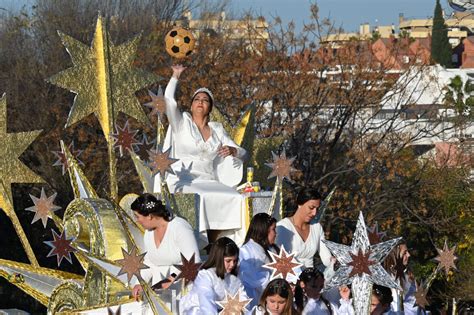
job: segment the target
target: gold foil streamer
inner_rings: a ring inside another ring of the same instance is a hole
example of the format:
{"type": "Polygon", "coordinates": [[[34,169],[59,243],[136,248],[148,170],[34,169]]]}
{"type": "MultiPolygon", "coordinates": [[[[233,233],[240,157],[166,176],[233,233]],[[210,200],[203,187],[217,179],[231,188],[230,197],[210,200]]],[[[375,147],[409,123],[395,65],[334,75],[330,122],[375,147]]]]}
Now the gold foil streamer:
{"type": "Polygon", "coordinates": [[[251,134],[254,128],[254,114],[255,116],[254,106],[250,106],[252,107],[248,108],[241,118],[239,122],[234,130],[233,137],[234,142],[238,145],[241,146],[244,141],[246,137],[246,135],[251,134]]]}
{"type": "Polygon", "coordinates": [[[154,178],[152,173],[149,167],[145,165],[145,164],[138,156],[138,155],[133,152],[129,151],[136,170],[138,174],[140,181],[142,184],[145,193],[153,193],[154,178]]]}
{"type": "Polygon", "coordinates": [[[41,132],[41,130],[27,132],[11,133],[7,133],[7,108],[6,97],[4,94],[0,99],[0,206],[10,219],[18,235],[29,260],[34,266],[39,266],[34,253],[31,247],[24,231],[17,217],[13,207],[13,200],[11,188],[11,183],[43,183],[44,181],[30,169],[19,160],[19,157],[41,132]]]}
{"type": "Polygon", "coordinates": [[[77,283],[70,281],[71,282],[66,282],[57,287],[53,292],[49,301],[47,314],[55,314],[59,312],[64,312],[71,313],[70,311],[77,309],[83,306],[82,289],[77,283]]]}

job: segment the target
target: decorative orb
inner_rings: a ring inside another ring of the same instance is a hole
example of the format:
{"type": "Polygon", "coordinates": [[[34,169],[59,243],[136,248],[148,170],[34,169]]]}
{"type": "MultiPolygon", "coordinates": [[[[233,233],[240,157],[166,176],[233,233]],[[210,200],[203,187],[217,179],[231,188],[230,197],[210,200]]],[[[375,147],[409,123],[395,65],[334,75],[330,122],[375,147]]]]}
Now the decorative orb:
{"type": "Polygon", "coordinates": [[[190,31],[180,27],[176,27],[169,31],[165,37],[165,41],[166,49],[167,53],[173,57],[178,58],[183,58],[191,54],[194,48],[195,43],[195,39],[193,35],[190,31]]]}
{"type": "Polygon", "coordinates": [[[455,10],[460,11],[466,11],[466,10],[470,11],[474,11],[474,0],[448,0],[448,4],[455,10]]]}

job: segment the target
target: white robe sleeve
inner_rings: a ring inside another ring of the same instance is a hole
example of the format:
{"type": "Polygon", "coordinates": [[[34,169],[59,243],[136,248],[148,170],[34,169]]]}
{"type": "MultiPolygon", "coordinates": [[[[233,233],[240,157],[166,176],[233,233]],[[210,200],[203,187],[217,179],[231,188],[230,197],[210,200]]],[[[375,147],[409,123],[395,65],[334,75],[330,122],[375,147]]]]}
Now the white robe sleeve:
{"type": "Polygon", "coordinates": [[[178,80],[178,79],[172,77],[169,82],[165,90],[164,96],[166,105],[166,112],[168,119],[170,125],[173,131],[176,132],[181,124],[183,119],[183,114],[178,110],[177,103],[174,97],[175,92],[178,80]]]}
{"type": "Polygon", "coordinates": [[[194,282],[193,287],[193,291],[197,292],[200,310],[200,314],[217,314],[217,304],[215,303],[216,299],[216,294],[214,290],[214,286],[212,282],[212,279],[208,272],[199,272],[197,277],[194,282]]]}
{"type": "Polygon", "coordinates": [[[276,239],[276,244],[281,247],[282,245],[288,253],[290,253],[294,251],[292,240],[294,236],[294,232],[289,229],[285,224],[286,219],[283,219],[277,224],[276,229],[277,234],[276,239]]]}
{"type": "Polygon", "coordinates": [[[332,256],[329,250],[325,244],[324,244],[323,240],[325,240],[324,232],[322,228],[322,226],[319,230],[320,235],[319,236],[319,255],[323,264],[327,267],[330,266],[331,262],[331,258],[332,256]]]}
{"type": "Polygon", "coordinates": [[[253,296],[253,293],[261,293],[270,279],[270,271],[262,267],[265,261],[258,259],[257,255],[252,255],[252,250],[255,250],[255,246],[251,245],[242,247],[239,253],[239,258],[240,262],[239,269],[239,277],[246,290],[247,294],[251,298],[257,299],[258,301],[259,296],[253,296]]]}
{"type": "Polygon", "coordinates": [[[340,305],[338,309],[337,310],[336,314],[341,315],[354,315],[354,309],[352,305],[352,299],[346,300],[345,300],[341,298],[339,302],[340,302],[340,305]]]}
{"type": "Polygon", "coordinates": [[[183,254],[185,258],[189,260],[194,253],[195,256],[195,262],[199,262],[201,261],[200,257],[199,250],[196,239],[194,235],[194,232],[190,224],[184,220],[182,220],[182,223],[178,225],[176,230],[174,232],[174,236],[175,248],[179,250],[181,254],[183,254]]]}

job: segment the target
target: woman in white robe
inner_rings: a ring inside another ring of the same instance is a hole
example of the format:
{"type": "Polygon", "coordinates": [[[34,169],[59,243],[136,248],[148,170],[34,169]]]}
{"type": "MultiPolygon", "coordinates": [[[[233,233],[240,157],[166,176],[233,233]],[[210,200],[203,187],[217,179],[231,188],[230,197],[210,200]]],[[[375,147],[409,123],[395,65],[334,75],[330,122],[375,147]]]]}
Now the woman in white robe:
{"type": "MultiPolygon", "coordinates": [[[[171,157],[180,160],[171,166],[176,174],[167,174],[166,180],[171,192],[195,193],[199,195],[199,209],[198,228],[200,232],[205,234],[206,230],[233,230],[226,234],[235,240],[238,244],[242,244],[245,234],[245,199],[232,186],[238,185],[242,178],[242,162],[247,152],[238,146],[227,134],[222,125],[216,122],[209,122],[209,114],[212,109],[214,101],[212,93],[207,88],[200,88],[193,94],[191,109],[191,114],[179,110],[174,96],[179,77],[185,68],[180,65],[172,66],[173,74],[165,90],[166,113],[170,125],[163,150],[171,149],[171,157]]],[[[155,180],[155,190],[159,189],[156,182],[159,176],[155,180]]]]}
{"type": "MultiPolygon", "coordinates": [[[[160,200],[157,200],[152,194],[144,194],[139,197],[131,204],[131,208],[134,212],[136,220],[145,229],[144,238],[144,242],[146,253],[143,263],[150,268],[141,270],[141,275],[144,281],[149,282],[150,280],[153,285],[167,278],[173,273],[178,274],[179,270],[173,265],[181,265],[181,253],[188,260],[194,255],[195,261],[200,263],[200,258],[199,251],[193,230],[189,223],[183,219],[178,217],[173,217],[160,200]]],[[[142,290],[140,284],[135,284],[133,290],[133,294],[136,298],[142,290]]]]}
{"type": "Polygon", "coordinates": [[[244,244],[240,249],[239,259],[240,263],[239,272],[239,276],[244,286],[248,296],[253,299],[249,306],[250,309],[256,305],[263,291],[270,280],[271,270],[262,266],[272,261],[268,251],[279,252],[279,248],[275,245],[276,233],[276,219],[265,213],[258,213],[251,220],[244,244]]]}
{"type": "Polygon", "coordinates": [[[208,260],[204,263],[193,284],[191,291],[180,300],[180,314],[190,315],[191,314],[196,315],[201,314],[205,315],[212,314],[218,314],[220,310],[219,305],[215,302],[224,301],[226,297],[226,293],[234,296],[240,289],[241,295],[241,299],[247,299],[243,286],[237,275],[239,249],[235,243],[230,239],[226,237],[221,237],[213,245],[208,260]]]}
{"type": "MultiPolygon", "coordinates": [[[[276,229],[277,233],[276,244],[284,247],[287,252],[292,253],[296,253],[295,257],[299,262],[303,264],[303,268],[308,268],[313,267],[314,256],[318,251],[322,262],[327,267],[331,266],[333,259],[326,245],[322,242],[325,238],[322,226],[318,223],[312,222],[316,215],[321,202],[321,196],[316,190],[305,188],[298,193],[297,200],[298,207],[295,213],[291,216],[278,221],[276,229]]],[[[332,275],[324,273],[327,279],[332,275]]]]}

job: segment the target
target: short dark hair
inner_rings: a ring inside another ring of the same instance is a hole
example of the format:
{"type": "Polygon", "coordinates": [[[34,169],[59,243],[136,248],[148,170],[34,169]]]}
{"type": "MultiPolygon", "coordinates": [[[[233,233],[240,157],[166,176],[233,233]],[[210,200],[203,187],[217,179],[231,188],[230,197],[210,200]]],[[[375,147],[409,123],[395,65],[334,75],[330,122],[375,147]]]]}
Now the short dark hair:
{"type": "Polygon", "coordinates": [[[286,299],[286,304],[282,314],[291,314],[293,299],[293,293],[291,287],[285,279],[277,278],[268,283],[261,296],[259,302],[259,307],[266,310],[266,298],[270,296],[278,295],[281,297],[286,299]]]}
{"type": "MultiPolygon", "coordinates": [[[[306,303],[307,298],[305,295],[304,291],[299,283],[303,283],[307,286],[311,281],[316,280],[322,278],[324,282],[324,275],[321,271],[316,268],[305,268],[301,274],[300,273],[299,279],[297,285],[295,289],[295,304],[298,310],[302,312],[306,303]]],[[[320,300],[326,305],[331,315],[333,312],[331,306],[328,300],[321,295],[320,300]]]]}
{"type": "Polygon", "coordinates": [[[280,251],[276,245],[268,243],[268,231],[271,226],[277,222],[275,218],[271,216],[266,213],[259,213],[252,217],[245,239],[244,244],[248,242],[251,239],[258,244],[264,249],[267,256],[271,259],[270,254],[269,256],[268,251],[272,246],[276,251],[280,251]]]}
{"type": "Polygon", "coordinates": [[[306,203],[307,201],[312,200],[320,200],[323,198],[322,197],[318,190],[314,188],[310,188],[302,187],[304,188],[300,189],[297,195],[296,201],[297,205],[302,205],[306,203]]]}
{"type": "Polygon", "coordinates": [[[391,304],[393,300],[393,298],[391,289],[387,287],[374,284],[372,290],[372,294],[376,296],[382,306],[386,306],[391,304]]]}
{"type": "MultiPolygon", "coordinates": [[[[224,258],[227,257],[236,256],[238,260],[239,253],[239,249],[233,240],[227,237],[222,237],[218,239],[212,245],[209,256],[202,266],[202,269],[216,268],[216,274],[219,278],[224,279],[226,271],[224,265],[224,258]]],[[[230,273],[237,276],[238,272],[237,265],[230,273]]]]}
{"type": "Polygon", "coordinates": [[[137,212],[141,215],[146,216],[151,215],[161,217],[168,222],[172,220],[172,216],[169,210],[167,210],[165,205],[153,195],[148,193],[144,193],[135,199],[131,205],[131,209],[136,212],[137,212]]]}

